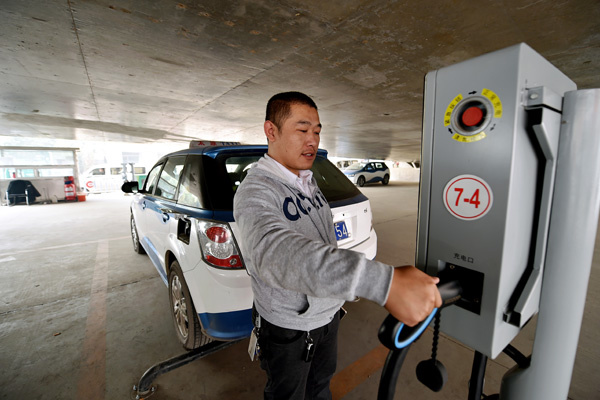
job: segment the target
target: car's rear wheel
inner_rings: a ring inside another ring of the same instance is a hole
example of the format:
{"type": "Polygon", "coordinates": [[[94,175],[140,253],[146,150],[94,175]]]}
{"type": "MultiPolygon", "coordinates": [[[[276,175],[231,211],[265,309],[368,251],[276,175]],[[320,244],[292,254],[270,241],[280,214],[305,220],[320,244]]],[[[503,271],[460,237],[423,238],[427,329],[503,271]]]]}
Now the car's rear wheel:
{"type": "Polygon", "coordinates": [[[357,185],[360,187],[363,187],[365,183],[365,179],[364,176],[360,176],[357,181],[357,185]]]}
{"type": "Polygon", "coordinates": [[[389,182],[390,177],[388,176],[390,175],[386,174],[383,179],[382,182],[383,185],[387,185],[389,182]]]}
{"type": "Polygon", "coordinates": [[[134,251],[139,254],[145,254],[145,251],[141,245],[139,240],[139,236],[137,230],[137,229],[133,215],[131,215],[130,221],[131,233],[134,251]]]}
{"type": "Polygon", "coordinates": [[[190,295],[189,290],[178,262],[173,260],[170,269],[168,283],[171,313],[178,339],[185,349],[192,350],[210,342],[212,340],[202,333],[197,314],[190,295]]]}

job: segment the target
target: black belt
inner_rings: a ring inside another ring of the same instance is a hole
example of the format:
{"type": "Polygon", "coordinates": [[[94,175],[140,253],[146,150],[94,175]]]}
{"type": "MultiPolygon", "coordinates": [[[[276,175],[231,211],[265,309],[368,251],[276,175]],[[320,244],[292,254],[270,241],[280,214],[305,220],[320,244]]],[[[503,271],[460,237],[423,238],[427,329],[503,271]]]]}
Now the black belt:
{"type": "MultiPolygon", "coordinates": [[[[252,320],[254,325],[261,328],[265,327],[275,331],[286,332],[308,332],[303,330],[298,330],[281,327],[277,325],[271,323],[259,314],[254,304],[253,303],[252,312],[252,320]],[[260,324],[257,324],[259,317],[260,319],[260,324]]],[[[328,330],[328,326],[335,321],[335,317],[339,315],[340,311],[338,310],[330,322],[318,328],[312,330],[309,332],[316,332],[322,329],[328,330]]]]}

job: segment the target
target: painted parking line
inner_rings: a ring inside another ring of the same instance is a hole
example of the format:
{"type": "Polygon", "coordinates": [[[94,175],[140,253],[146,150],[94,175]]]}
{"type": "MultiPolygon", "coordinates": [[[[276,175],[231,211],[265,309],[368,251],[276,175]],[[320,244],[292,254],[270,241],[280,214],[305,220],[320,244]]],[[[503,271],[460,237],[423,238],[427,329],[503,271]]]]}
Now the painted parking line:
{"type": "Polygon", "coordinates": [[[109,240],[99,241],[92,282],[91,290],[82,355],[82,360],[77,389],[77,399],[105,399],[106,377],[105,367],[106,361],[106,306],[107,284],[107,275],[109,256],[109,240]]]}
{"type": "Polygon", "coordinates": [[[385,363],[389,350],[382,345],[379,345],[361,358],[348,366],[344,369],[336,374],[331,381],[330,388],[333,400],[337,400],[341,399],[357,387],[373,374],[382,369],[385,363]]]}
{"type": "Polygon", "coordinates": [[[118,240],[126,240],[124,239],[130,240],[132,236],[122,236],[124,237],[119,237],[107,239],[103,239],[83,242],[73,243],[62,245],[53,246],[42,248],[34,248],[25,250],[13,251],[6,253],[0,253],[0,257],[9,256],[25,253],[36,252],[44,252],[48,250],[61,249],[63,248],[81,246],[91,244],[97,244],[103,242],[113,241],[118,240]]]}

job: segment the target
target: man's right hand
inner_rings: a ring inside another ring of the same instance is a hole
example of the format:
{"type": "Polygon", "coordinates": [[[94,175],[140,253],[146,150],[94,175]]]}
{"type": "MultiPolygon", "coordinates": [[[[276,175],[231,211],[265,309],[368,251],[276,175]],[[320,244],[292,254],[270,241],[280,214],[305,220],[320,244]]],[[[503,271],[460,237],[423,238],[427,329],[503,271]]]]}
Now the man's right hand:
{"type": "Polygon", "coordinates": [[[431,313],[435,307],[440,307],[442,304],[441,296],[436,286],[440,279],[436,277],[431,277],[413,266],[402,266],[394,269],[391,286],[387,301],[385,305],[386,310],[401,322],[408,326],[414,326],[425,319],[431,313]]]}

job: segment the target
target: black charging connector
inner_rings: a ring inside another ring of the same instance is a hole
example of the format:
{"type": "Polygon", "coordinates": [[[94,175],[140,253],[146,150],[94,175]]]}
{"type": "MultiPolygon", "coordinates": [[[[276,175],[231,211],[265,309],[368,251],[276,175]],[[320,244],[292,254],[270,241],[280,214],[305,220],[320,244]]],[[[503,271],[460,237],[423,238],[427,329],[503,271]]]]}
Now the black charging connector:
{"type": "Polygon", "coordinates": [[[440,279],[440,287],[443,283],[457,281],[462,290],[460,298],[454,302],[455,305],[469,311],[479,315],[481,311],[481,301],[483,292],[484,274],[477,271],[453,264],[447,264],[445,268],[439,272],[438,276],[440,279]]]}

